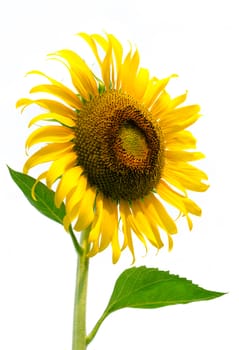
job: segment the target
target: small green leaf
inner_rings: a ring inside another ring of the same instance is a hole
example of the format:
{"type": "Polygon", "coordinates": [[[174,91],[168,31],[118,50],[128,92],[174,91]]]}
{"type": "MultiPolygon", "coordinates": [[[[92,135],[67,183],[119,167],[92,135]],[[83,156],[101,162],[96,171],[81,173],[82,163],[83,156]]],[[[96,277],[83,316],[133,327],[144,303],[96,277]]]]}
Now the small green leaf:
{"type": "Polygon", "coordinates": [[[134,267],[126,270],[121,274],[117,280],[109,302],[104,312],[87,338],[87,343],[90,343],[95,336],[102,323],[109,314],[117,310],[128,307],[133,308],[158,308],[171,305],[180,304],[184,304],[192,302],[209,300],[224,295],[225,293],[210,291],[204,289],[186,279],[170,273],[166,271],[160,271],[155,268],[148,268],[143,266],[141,267],[134,267]]]}
{"type": "Polygon", "coordinates": [[[176,304],[183,304],[192,302],[212,299],[220,296],[224,294],[219,292],[209,291],[202,288],[188,280],[172,274],[166,271],[160,271],[155,268],[148,268],[143,266],[136,268],[136,267],[126,270],[121,274],[116,282],[113,292],[108,305],[106,309],[108,314],[112,312],[126,307],[137,308],[156,308],[176,304]]]}
{"type": "Polygon", "coordinates": [[[41,213],[51,219],[61,224],[63,223],[63,219],[65,215],[65,207],[63,203],[58,209],[55,205],[54,201],[54,197],[55,193],[42,183],[40,182],[36,185],[34,194],[35,192],[36,201],[32,196],[32,188],[36,181],[37,180],[28,175],[15,171],[9,167],[9,171],[11,176],[13,180],[21,190],[24,194],[30,203],[41,213]]]}

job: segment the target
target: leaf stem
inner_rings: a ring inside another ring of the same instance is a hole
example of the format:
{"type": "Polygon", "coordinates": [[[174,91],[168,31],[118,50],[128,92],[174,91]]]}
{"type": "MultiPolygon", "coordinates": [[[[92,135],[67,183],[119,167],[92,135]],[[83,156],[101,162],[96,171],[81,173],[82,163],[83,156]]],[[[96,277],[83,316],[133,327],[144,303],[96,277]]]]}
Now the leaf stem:
{"type": "Polygon", "coordinates": [[[105,311],[99,319],[92,330],[89,334],[86,339],[86,343],[87,345],[93,340],[99,329],[101,325],[105,319],[108,315],[109,314],[105,311]]]}
{"type": "Polygon", "coordinates": [[[71,237],[72,241],[77,253],[81,255],[82,253],[83,255],[83,250],[81,246],[77,240],[74,233],[72,228],[70,224],[69,229],[69,233],[71,237]]]}
{"type": "Polygon", "coordinates": [[[86,341],[86,309],[87,289],[88,279],[89,259],[87,256],[88,248],[88,244],[87,240],[90,227],[81,233],[81,239],[80,246],[82,251],[80,255],[78,251],[77,271],[76,276],[75,299],[74,308],[73,331],[72,346],[72,350],[85,350],[87,346],[86,341]]]}

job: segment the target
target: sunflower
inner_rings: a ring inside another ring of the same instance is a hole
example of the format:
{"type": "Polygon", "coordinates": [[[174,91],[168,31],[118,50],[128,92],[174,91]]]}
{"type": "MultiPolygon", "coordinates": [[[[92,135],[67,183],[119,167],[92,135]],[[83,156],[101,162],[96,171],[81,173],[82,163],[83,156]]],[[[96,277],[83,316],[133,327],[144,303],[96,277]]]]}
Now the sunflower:
{"type": "Polygon", "coordinates": [[[38,180],[45,180],[48,187],[55,187],[55,203],[58,208],[64,201],[66,209],[64,224],[66,230],[73,226],[75,231],[88,230],[89,256],[93,256],[111,245],[113,263],[117,262],[123,249],[128,247],[135,260],[134,237],[138,238],[147,249],[148,242],[158,249],[163,246],[162,231],[167,234],[169,250],[173,244],[172,235],[178,231],[175,221],[167,211],[168,204],[177,209],[178,213],[186,218],[190,229],[192,228],[191,214],[199,216],[201,211],[197,204],[188,197],[188,191],[205,191],[209,186],[203,181],[208,179],[205,173],[192,165],[191,162],[202,158],[203,154],[195,151],[196,141],[191,132],[186,129],[200,117],[198,105],[180,106],[186,99],[186,93],[172,99],[165,89],[172,76],[162,79],[150,76],[148,69],[139,66],[140,59],[138,50],[132,47],[124,54],[122,45],[115,36],[80,33],[79,36],[86,41],[96,59],[100,72],[100,79],[78,54],[70,50],[61,50],[48,56],[63,63],[69,71],[72,82],[71,88],[39,71],[29,72],[43,76],[46,82],[32,88],[30,94],[41,94],[41,98],[22,98],[17,103],[17,107],[25,107],[35,104],[41,107],[44,112],[31,119],[30,126],[43,121],[42,126],[36,128],[27,139],[26,144],[27,149],[37,144],[42,144],[28,159],[24,166],[24,172],[28,173],[30,169],[43,163],[47,163],[48,169],[39,175],[38,180]]]}

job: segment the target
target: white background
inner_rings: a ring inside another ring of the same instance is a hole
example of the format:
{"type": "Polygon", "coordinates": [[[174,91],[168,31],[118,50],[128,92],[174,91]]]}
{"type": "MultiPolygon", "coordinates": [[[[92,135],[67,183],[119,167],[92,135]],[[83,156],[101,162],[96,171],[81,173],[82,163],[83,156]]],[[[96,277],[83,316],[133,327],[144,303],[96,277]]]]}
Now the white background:
{"type": "MultiPolygon", "coordinates": [[[[77,39],[72,35],[81,31],[92,33],[105,31],[113,33],[124,41],[128,39],[137,44],[141,54],[142,65],[150,68],[152,74],[162,78],[172,73],[178,73],[180,78],[171,81],[172,89],[180,93],[189,90],[189,102],[201,104],[203,117],[193,129],[199,140],[198,146],[208,157],[199,164],[209,174],[210,188],[206,193],[192,195],[203,209],[203,217],[194,221],[194,230],[189,233],[184,222],[180,221],[180,232],[175,239],[175,248],[170,254],[164,249],[156,256],[153,249],[146,258],[139,246],[137,265],[143,264],[164,269],[188,278],[205,288],[229,293],[225,296],[212,301],[168,307],[156,310],[144,310],[128,309],[112,314],[105,322],[89,348],[90,350],[151,349],[174,350],[239,349],[238,326],[239,305],[238,256],[239,233],[238,226],[238,92],[239,71],[238,36],[239,31],[237,1],[150,0],[144,1],[109,1],[43,0],[39,1],[15,0],[0,5],[0,114],[1,121],[0,144],[0,198],[1,208],[0,219],[0,350],[70,350],[76,259],[71,241],[61,226],[43,217],[31,207],[10,178],[6,168],[6,164],[20,171],[26,158],[24,151],[24,142],[29,132],[27,125],[29,118],[20,115],[15,109],[15,101],[27,93],[24,75],[28,70],[41,68],[47,53],[72,45],[76,46],[77,39]]],[[[91,260],[88,312],[88,326],[89,330],[102,312],[111,293],[113,282],[124,269],[130,267],[131,257],[126,252],[116,266],[111,265],[111,254],[108,250],[91,260]]]]}

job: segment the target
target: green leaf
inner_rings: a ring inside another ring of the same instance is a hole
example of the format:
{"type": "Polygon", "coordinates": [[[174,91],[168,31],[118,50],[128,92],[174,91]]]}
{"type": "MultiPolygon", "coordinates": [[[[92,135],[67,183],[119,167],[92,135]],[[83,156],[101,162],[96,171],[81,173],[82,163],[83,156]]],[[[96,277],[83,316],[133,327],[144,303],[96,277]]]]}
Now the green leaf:
{"type": "Polygon", "coordinates": [[[126,270],[121,274],[116,282],[113,292],[108,305],[106,309],[108,314],[112,312],[126,307],[137,308],[156,308],[176,304],[183,304],[197,301],[208,300],[218,297],[224,294],[219,292],[209,291],[202,288],[186,279],[170,273],[166,271],[160,271],[155,268],[148,268],[143,266],[136,268],[136,267],[126,270]]]}
{"type": "Polygon", "coordinates": [[[28,175],[15,171],[9,167],[8,168],[11,176],[13,180],[21,190],[24,194],[30,203],[41,213],[51,219],[63,225],[63,219],[65,215],[65,207],[63,203],[58,209],[55,205],[54,201],[54,197],[55,193],[42,183],[40,182],[37,183],[34,193],[35,193],[36,201],[32,196],[32,188],[36,181],[37,180],[28,175]]]}
{"type": "Polygon", "coordinates": [[[206,290],[186,279],[170,273],[166,271],[160,271],[155,268],[148,268],[143,266],[141,267],[134,267],[126,270],[121,274],[117,280],[112,294],[107,307],[104,312],[87,338],[87,343],[90,343],[96,334],[105,318],[111,313],[117,310],[128,307],[133,308],[158,308],[171,305],[182,304],[199,301],[204,301],[216,298],[225,294],[223,293],[206,290]]]}

